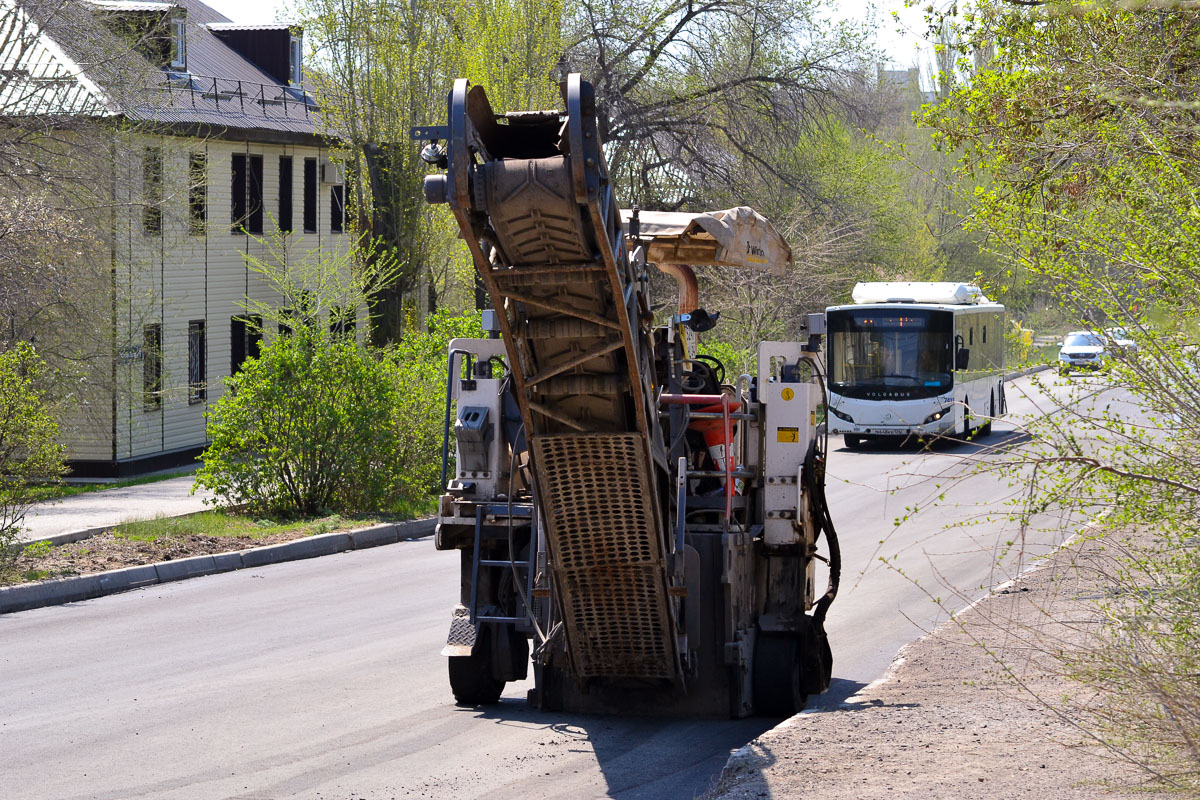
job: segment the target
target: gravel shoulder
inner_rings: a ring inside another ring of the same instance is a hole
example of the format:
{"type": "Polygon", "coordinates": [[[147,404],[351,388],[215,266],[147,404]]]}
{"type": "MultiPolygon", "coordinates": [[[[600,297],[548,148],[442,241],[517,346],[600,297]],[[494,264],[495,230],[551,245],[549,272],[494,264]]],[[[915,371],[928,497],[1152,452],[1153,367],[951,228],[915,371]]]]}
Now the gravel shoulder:
{"type": "Polygon", "coordinates": [[[886,676],[860,691],[837,710],[797,715],[734,753],[716,788],[705,797],[729,799],[811,797],[833,800],[908,797],[940,798],[1025,797],[1046,800],[1081,800],[1100,797],[1118,800],[1146,800],[1181,796],[1144,785],[1144,774],[1100,747],[1050,706],[1067,693],[1083,691],[1056,672],[1051,651],[1083,643],[1099,622],[1090,601],[1108,592],[1102,566],[1107,557],[1102,542],[1080,541],[1059,550],[1047,564],[988,597],[931,634],[905,647],[886,676]]]}

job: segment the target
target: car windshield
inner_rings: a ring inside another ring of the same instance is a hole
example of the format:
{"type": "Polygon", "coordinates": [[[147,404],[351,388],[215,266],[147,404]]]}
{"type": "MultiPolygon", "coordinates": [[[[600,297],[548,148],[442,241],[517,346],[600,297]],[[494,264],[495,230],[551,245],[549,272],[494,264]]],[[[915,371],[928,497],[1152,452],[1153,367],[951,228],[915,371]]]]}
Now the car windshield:
{"type": "Polygon", "coordinates": [[[1099,335],[1092,333],[1073,333],[1068,335],[1064,341],[1064,347],[1103,347],[1103,342],[1099,335]]]}
{"type": "Polygon", "coordinates": [[[831,390],[846,397],[903,399],[937,396],[950,390],[953,385],[952,316],[950,312],[919,309],[864,308],[833,311],[828,314],[829,356],[831,390]]]}

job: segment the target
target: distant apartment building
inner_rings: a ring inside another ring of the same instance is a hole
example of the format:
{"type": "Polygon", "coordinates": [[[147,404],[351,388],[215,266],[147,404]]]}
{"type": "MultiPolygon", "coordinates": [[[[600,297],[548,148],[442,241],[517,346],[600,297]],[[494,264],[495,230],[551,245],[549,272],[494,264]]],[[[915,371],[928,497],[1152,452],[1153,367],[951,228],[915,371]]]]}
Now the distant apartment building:
{"type": "Polygon", "coordinates": [[[926,103],[936,102],[937,98],[936,92],[922,88],[920,68],[914,67],[897,70],[878,67],[877,78],[880,89],[887,92],[895,92],[900,98],[905,106],[915,109],[926,103]]]}
{"type": "Polygon", "coordinates": [[[206,444],[205,414],[225,391],[225,379],[258,352],[264,329],[241,305],[247,297],[271,303],[270,291],[244,258],[278,259],[278,250],[263,240],[286,242],[284,261],[306,251],[346,249],[343,175],[318,132],[318,108],[303,87],[301,31],[285,25],[247,26],[234,23],[197,0],[138,2],[130,0],[85,0],[78,4],[99,24],[150,33],[136,52],[148,62],[151,85],[144,90],[145,101],[114,108],[102,74],[91,75],[72,58],[78,43],[53,40],[54,27],[47,26],[29,58],[43,74],[76,82],[68,96],[73,110],[101,110],[113,119],[114,136],[125,136],[121,155],[112,165],[114,196],[110,216],[112,361],[110,377],[62,427],[74,475],[126,475],[193,461],[206,444]]]}

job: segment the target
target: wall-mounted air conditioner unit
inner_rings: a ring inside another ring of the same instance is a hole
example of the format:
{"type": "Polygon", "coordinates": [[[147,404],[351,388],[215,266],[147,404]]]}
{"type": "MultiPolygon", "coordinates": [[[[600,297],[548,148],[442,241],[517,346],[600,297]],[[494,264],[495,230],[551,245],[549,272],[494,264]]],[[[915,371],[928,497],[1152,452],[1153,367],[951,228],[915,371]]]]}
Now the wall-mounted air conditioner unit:
{"type": "Polygon", "coordinates": [[[320,177],[321,183],[339,185],[345,182],[343,166],[339,162],[323,156],[320,160],[320,177]]]}

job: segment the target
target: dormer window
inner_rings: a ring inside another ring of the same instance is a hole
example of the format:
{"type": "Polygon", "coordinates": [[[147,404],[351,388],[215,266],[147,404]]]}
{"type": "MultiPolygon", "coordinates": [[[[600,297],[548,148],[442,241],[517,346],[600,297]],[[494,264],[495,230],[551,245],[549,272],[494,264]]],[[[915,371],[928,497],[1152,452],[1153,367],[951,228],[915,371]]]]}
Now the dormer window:
{"type": "Polygon", "coordinates": [[[174,70],[186,71],[187,66],[186,39],[186,18],[182,15],[171,16],[169,23],[169,31],[171,39],[171,54],[170,67],[174,70]]]}
{"type": "Polygon", "coordinates": [[[290,38],[289,81],[292,86],[299,86],[302,82],[302,40],[300,35],[293,33],[290,38]]]}

